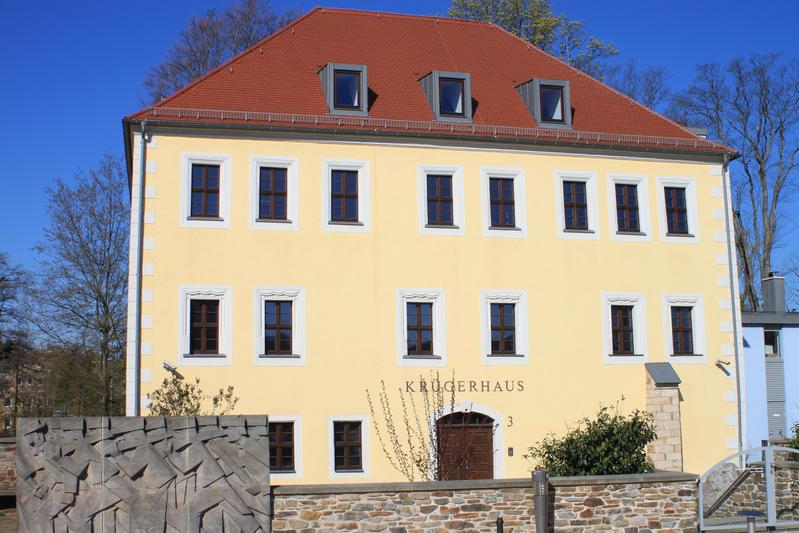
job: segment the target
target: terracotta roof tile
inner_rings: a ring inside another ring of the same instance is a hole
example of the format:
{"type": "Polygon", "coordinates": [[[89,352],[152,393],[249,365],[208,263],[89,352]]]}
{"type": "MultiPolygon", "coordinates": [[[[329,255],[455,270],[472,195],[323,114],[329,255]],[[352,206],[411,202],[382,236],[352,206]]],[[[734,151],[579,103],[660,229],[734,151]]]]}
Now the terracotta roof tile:
{"type": "Polygon", "coordinates": [[[453,133],[460,135],[534,137],[554,142],[673,146],[683,151],[730,152],[727,148],[707,141],[493,24],[442,18],[318,8],[159,103],[127,117],[128,120],[153,119],[235,124],[304,124],[315,127],[392,132],[453,133]],[[341,120],[329,118],[318,71],[329,62],[367,64],[369,88],[375,95],[366,120],[341,120]],[[473,99],[477,102],[473,118],[474,128],[436,123],[418,79],[436,69],[471,73],[473,99]],[[570,81],[574,132],[565,133],[539,128],[517,92],[516,86],[537,77],[570,81]]]}

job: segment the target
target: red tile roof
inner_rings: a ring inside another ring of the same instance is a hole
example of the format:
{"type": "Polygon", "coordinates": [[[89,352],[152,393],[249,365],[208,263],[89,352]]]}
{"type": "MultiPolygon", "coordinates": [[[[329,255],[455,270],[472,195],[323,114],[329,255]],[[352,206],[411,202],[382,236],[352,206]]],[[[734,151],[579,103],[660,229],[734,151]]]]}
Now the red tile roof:
{"type": "Polygon", "coordinates": [[[145,119],[168,122],[260,126],[409,135],[458,136],[525,140],[535,142],[645,147],[679,151],[723,153],[731,150],[703,139],[495,25],[487,23],[432,17],[318,8],[159,103],[127,117],[128,121],[145,119]],[[368,88],[376,94],[367,118],[330,116],[328,112],[318,72],[329,62],[368,65],[368,88]],[[476,102],[472,124],[437,123],[418,80],[433,70],[470,72],[473,98],[476,102]],[[539,128],[515,88],[535,77],[570,81],[573,131],[539,128]]]}

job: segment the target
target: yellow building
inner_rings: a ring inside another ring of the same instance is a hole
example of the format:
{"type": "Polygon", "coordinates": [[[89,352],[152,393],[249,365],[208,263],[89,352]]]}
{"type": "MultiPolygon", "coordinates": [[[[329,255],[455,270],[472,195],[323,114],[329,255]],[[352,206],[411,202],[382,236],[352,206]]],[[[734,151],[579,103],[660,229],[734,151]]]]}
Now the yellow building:
{"type": "Polygon", "coordinates": [[[725,165],[732,151],[699,137],[491,24],[319,8],[170,97],[124,119],[132,195],[127,414],[147,414],[147,395],[172,371],[200,380],[205,392],[234,385],[240,413],[269,414],[274,425],[275,483],[402,480],[389,464],[378,443],[365,392],[377,393],[383,380],[399,409],[397,388],[419,400],[436,371],[456,393],[455,411],[474,414],[448,419],[471,440],[470,477],[521,477],[530,471],[524,452],[538,439],[625,397],[623,410],[657,405],[648,396],[646,363],[669,363],[679,377],[680,404],[662,448],[652,449],[657,464],[699,472],[739,447],[736,378],[738,312],[730,245],[725,165]]]}

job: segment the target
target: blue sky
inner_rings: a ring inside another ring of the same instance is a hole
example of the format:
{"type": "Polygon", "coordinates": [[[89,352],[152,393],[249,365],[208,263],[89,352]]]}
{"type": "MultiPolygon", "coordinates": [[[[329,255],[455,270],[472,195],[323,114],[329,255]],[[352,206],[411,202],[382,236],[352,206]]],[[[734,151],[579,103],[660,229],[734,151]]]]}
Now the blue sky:
{"type": "MultiPolygon", "coordinates": [[[[0,203],[0,250],[10,253],[12,260],[32,267],[35,257],[31,248],[41,237],[46,220],[46,188],[54,177],[69,179],[79,169],[92,168],[105,152],[123,154],[121,117],[139,108],[145,95],[140,83],[149,67],[157,63],[192,14],[227,5],[225,0],[143,0],[131,3],[101,1],[40,3],[15,1],[3,2],[0,24],[0,101],[6,102],[0,116],[0,203]]],[[[620,62],[634,57],[641,66],[661,65],[671,73],[670,84],[676,89],[690,82],[695,64],[703,62],[724,62],[739,54],[776,51],[791,57],[799,56],[795,24],[799,16],[799,2],[760,2],[756,6],[745,0],[630,0],[578,1],[552,0],[557,11],[565,12],[571,19],[583,19],[589,34],[614,43],[621,52],[620,62]]],[[[329,0],[325,6],[438,15],[447,13],[449,0],[329,0]]],[[[304,11],[318,5],[310,0],[273,0],[274,8],[304,11]]],[[[799,253],[799,230],[794,230],[785,237],[787,246],[777,254],[777,264],[788,252],[799,253]]]]}

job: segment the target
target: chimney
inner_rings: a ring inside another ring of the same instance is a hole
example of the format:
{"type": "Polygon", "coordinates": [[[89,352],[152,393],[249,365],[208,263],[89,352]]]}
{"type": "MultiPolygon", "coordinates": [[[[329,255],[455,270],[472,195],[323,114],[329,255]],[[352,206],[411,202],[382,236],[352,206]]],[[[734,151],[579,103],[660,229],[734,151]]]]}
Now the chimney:
{"type": "Polygon", "coordinates": [[[784,313],[786,309],[785,301],[784,282],[784,277],[780,276],[778,272],[769,272],[768,277],[762,280],[762,287],[763,311],[768,312],[784,313]]]}

